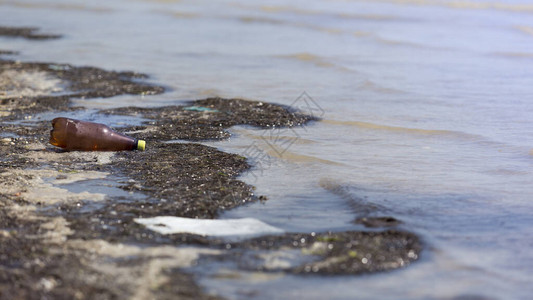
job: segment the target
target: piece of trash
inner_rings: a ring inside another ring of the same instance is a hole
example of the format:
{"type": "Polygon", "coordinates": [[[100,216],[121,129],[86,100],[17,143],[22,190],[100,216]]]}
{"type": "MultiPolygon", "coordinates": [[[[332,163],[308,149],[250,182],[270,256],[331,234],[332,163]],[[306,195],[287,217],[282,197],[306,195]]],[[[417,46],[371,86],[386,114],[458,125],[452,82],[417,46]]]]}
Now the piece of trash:
{"type": "Polygon", "coordinates": [[[83,121],[60,117],[52,120],[52,124],[53,128],[50,132],[50,144],[69,150],[92,151],[102,151],[145,150],[145,141],[136,139],[116,132],[106,125],[97,123],[83,121]]]}
{"type": "Polygon", "coordinates": [[[189,111],[207,112],[219,112],[219,110],[214,109],[206,107],[198,106],[189,106],[182,109],[189,111]]]}
{"type": "Polygon", "coordinates": [[[63,71],[71,69],[69,65],[61,64],[50,64],[48,65],[49,69],[56,71],[63,71]]]}
{"type": "Polygon", "coordinates": [[[284,230],[267,224],[259,220],[252,218],[230,219],[198,219],[168,216],[160,216],[151,218],[140,218],[134,219],[135,222],[144,225],[149,229],[162,234],[166,234],[187,233],[205,236],[236,238],[253,237],[276,234],[283,234],[284,230]]]}
{"type": "Polygon", "coordinates": [[[358,224],[362,224],[367,227],[393,227],[398,225],[402,223],[400,220],[394,218],[394,217],[387,216],[385,217],[365,217],[359,218],[354,221],[354,223],[358,224]]]}

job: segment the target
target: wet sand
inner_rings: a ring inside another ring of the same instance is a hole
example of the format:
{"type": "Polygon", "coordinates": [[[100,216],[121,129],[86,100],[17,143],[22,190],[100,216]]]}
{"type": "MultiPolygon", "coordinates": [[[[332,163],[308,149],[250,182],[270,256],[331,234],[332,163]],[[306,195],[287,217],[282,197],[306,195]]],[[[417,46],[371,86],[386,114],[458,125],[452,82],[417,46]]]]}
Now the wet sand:
{"type": "MultiPolygon", "coordinates": [[[[159,234],[137,223],[133,219],[166,215],[195,218],[216,218],[222,211],[257,201],[268,201],[268,195],[255,195],[253,187],[239,180],[238,176],[251,167],[245,156],[229,154],[193,141],[226,139],[231,135],[226,129],[235,125],[247,125],[266,128],[304,125],[317,119],[283,106],[265,102],[236,99],[211,98],[194,101],[186,105],[155,108],[127,107],[98,111],[105,116],[124,115],[148,120],[137,126],[122,127],[118,130],[147,141],[147,152],[64,152],[48,144],[50,120],[31,120],[31,116],[43,112],[64,112],[65,116],[86,108],[70,106],[73,98],[111,97],[124,94],[155,95],[164,92],[164,88],[144,83],[145,75],[52,63],[23,63],[10,60],[0,60],[0,172],[0,299],[29,299],[47,297],[55,299],[212,299],[217,297],[204,293],[187,269],[195,265],[210,264],[213,260],[236,263],[238,269],[265,272],[280,272],[284,274],[349,275],[387,271],[404,267],[418,259],[423,244],[415,234],[393,229],[401,221],[388,217],[359,219],[355,221],[379,229],[370,231],[288,233],[230,242],[222,239],[189,234],[159,234]],[[73,191],[65,186],[88,180],[102,180],[125,192],[127,196],[110,193],[97,189],[73,191]],[[289,253],[293,258],[291,263],[277,264],[264,257],[275,257],[289,253]],[[259,251],[267,256],[253,255],[259,251]],[[243,261],[244,256],[254,257],[243,261]]],[[[23,28],[2,28],[0,34],[33,39],[36,31],[23,28]]],[[[55,35],[43,35],[47,38],[59,38],[55,35]]]]}

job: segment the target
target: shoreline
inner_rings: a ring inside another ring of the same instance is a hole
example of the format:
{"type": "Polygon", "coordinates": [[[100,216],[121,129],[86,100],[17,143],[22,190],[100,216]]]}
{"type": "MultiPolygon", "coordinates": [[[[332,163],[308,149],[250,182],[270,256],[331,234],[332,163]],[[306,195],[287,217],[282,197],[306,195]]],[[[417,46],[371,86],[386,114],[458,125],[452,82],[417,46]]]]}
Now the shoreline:
{"type": "Polygon", "coordinates": [[[83,299],[96,297],[126,299],[167,298],[214,299],[219,297],[206,294],[194,281],[195,276],[182,270],[197,264],[209,264],[210,259],[238,262],[240,256],[266,250],[274,257],[284,251],[295,250],[300,262],[274,266],[269,259],[249,261],[238,268],[242,270],[319,276],[365,274],[402,268],[417,260],[422,250],[422,241],[413,233],[392,229],[397,225],[369,215],[365,221],[382,231],[360,231],[309,233],[291,233],[247,239],[236,242],[184,233],[163,235],[136,223],[133,219],[167,215],[194,218],[215,218],[220,211],[257,201],[267,201],[268,195],[255,195],[253,187],[239,180],[238,176],[250,168],[246,158],[193,142],[229,138],[228,128],[235,125],[247,125],[263,128],[291,126],[300,126],[316,119],[280,105],[249,100],[213,98],[197,100],[186,105],[155,108],[125,107],[97,112],[107,117],[124,116],[147,119],[139,125],[119,128],[124,132],[147,141],[147,152],[64,152],[48,145],[49,120],[31,120],[30,116],[44,112],[60,112],[66,115],[86,108],[69,106],[72,98],[105,98],[123,94],[154,95],[164,92],[164,88],[143,83],[146,75],[51,63],[24,63],[0,59],[0,89],[6,91],[0,98],[0,249],[0,298],[12,299],[48,296],[55,298],[83,299]],[[108,193],[102,188],[71,192],[72,186],[92,180],[98,180],[126,193],[108,193]],[[31,84],[34,79],[44,80],[48,84],[31,84]],[[187,142],[171,144],[166,142],[178,139],[187,142]]]}

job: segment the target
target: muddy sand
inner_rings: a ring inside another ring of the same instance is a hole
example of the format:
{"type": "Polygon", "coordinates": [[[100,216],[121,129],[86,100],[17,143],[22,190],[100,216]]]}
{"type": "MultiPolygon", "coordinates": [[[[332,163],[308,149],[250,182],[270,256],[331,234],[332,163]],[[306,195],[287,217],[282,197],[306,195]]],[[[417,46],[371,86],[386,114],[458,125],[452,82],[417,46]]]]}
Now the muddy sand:
{"type": "MultiPolygon", "coordinates": [[[[164,88],[144,83],[147,75],[52,63],[29,63],[0,59],[0,299],[214,299],[220,297],[207,294],[196,284],[189,267],[223,261],[233,265],[236,270],[259,272],[278,272],[303,276],[352,276],[403,268],[418,259],[423,244],[415,234],[394,228],[402,222],[389,216],[368,215],[353,221],[373,228],[368,231],[287,233],[234,240],[185,233],[163,234],[139,224],[135,219],[165,216],[213,219],[222,211],[257,201],[268,201],[268,195],[255,195],[253,186],[240,181],[238,176],[251,167],[246,157],[227,153],[196,142],[229,138],[227,129],[235,125],[247,125],[263,128],[294,126],[313,123],[316,119],[285,106],[260,101],[214,98],[193,101],[185,105],[154,108],[126,107],[98,111],[101,115],[143,118],[141,124],[117,129],[147,141],[147,150],[143,152],[64,152],[48,144],[50,120],[34,117],[42,112],[62,112],[64,116],[86,109],[72,106],[70,99],[108,97],[125,94],[154,95],[164,92],[164,88]],[[289,252],[294,263],[272,264],[273,258],[283,259],[289,252]],[[85,187],[76,184],[97,181],[102,188],[85,187]]],[[[31,39],[60,38],[56,35],[38,33],[34,28],[0,28],[0,35],[31,39]]],[[[0,55],[8,53],[11,60],[15,54],[4,50],[0,55]]]]}

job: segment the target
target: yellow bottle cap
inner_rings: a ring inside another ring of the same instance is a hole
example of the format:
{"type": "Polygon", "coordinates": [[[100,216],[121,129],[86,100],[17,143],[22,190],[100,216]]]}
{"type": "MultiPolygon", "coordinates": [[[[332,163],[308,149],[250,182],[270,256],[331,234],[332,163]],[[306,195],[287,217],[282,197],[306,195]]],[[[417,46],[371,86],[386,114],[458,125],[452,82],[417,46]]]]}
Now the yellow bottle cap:
{"type": "Polygon", "coordinates": [[[137,145],[137,150],[142,151],[146,150],[145,149],[146,142],[143,140],[138,140],[137,145]]]}

